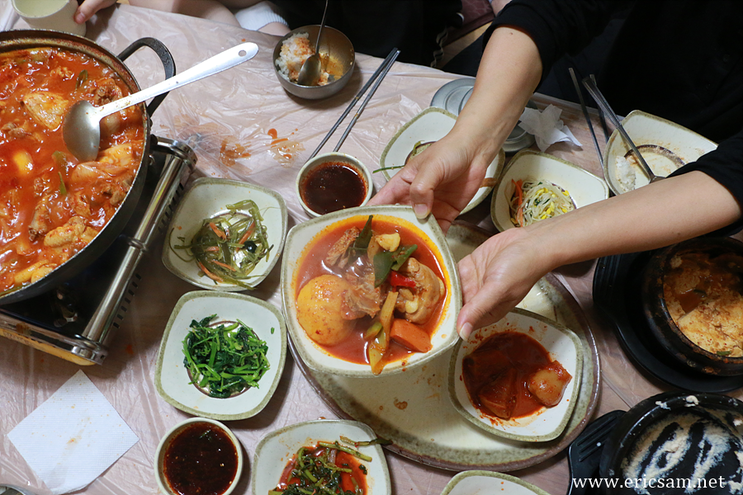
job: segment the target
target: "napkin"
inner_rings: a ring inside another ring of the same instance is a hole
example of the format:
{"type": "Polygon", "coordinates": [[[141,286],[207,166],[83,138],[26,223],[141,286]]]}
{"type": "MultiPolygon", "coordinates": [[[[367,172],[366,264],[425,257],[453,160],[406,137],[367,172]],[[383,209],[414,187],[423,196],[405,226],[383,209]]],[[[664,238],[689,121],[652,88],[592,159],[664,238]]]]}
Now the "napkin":
{"type": "Polygon", "coordinates": [[[541,112],[537,109],[526,107],[521,117],[519,126],[527,132],[533,135],[540,150],[543,152],[551,145],[557,142],[569,141],[578,146],[582,145],[574,136],[570,130],[559,117],[560,117],[562,110],[550,104],[541,112]]]}
{"type": "Polygon", "coordinates": [[[55,495],[77,491],[88,485],[107,469],[139,440],[107,400],[82,371],[79,371],[46,401],[23,420],[7,435],[32,469],[55,495]]]}
{"type": "Polygon", "coordinates": [[[10,1],[9,1],[3,5],[0,5],[0,31],[5,31],[10,30],[15,23],[19,17],[12,5],[10,1]]]}

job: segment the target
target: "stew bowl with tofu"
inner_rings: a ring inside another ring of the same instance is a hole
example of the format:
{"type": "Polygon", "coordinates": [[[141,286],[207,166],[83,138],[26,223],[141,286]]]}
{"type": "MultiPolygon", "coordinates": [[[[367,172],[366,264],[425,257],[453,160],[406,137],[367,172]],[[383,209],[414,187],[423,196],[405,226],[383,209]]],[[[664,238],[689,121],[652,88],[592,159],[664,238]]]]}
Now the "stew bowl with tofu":
{"type": "Polygon", "coordinates": [[[450,362],[449,377],[449,396],[456,410],[466,419],[476,426],[498,436],[529,442],[551,441],[561,435],[572,413],[580,389],[583,355],[583,347],[578,337],[570,330],[539,315],[517,308],[497,323],[475,330],[467,341],[461,341],[455,349],[450,362]]]}
{"type": "Polygon", "coordinates": [[[62,283],[81,271],[105,251],[125,226],[137,204],[144,185],[150,142],[150,114],[163,99],[154,99],[146,109],[142,103],[102,119],[101,150],[95,160],[82,163],[67,150],[62,137],[62,125],[67,109],[75,102],[84,99],[98,106],[140,90],[134,77],[122,61],[143,45],[152,48],[163,62],[166,78],[174,74],[174,62],[167,49],[157,40],[147,38],[135,42],[117,57],[90,40],[61,32],[25,30],[0,33],[0,194],[0,304],[7,304],[38,295],[62,283]]]}
{"type": "Polygon", "coordinates": [[[457,314],[461,306],[461,291],[454,261],[443,234],[434,219],[418,220],[410,206],[381,206],[352,208],[330,213],[295,226],[288,234],[282,265],[282,298],[293,350],[306,365],[317,371],[353,377],[370,377],[397,373],[426,362],[453,346],[458,338],[455,327],[457,314]]]}

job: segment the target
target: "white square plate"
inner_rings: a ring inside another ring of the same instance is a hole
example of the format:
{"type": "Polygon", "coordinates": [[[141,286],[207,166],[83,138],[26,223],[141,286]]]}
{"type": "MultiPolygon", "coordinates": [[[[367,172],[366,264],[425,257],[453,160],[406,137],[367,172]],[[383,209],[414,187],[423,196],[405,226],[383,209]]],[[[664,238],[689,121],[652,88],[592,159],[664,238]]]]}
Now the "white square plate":
{"type": "Polygon", "coordinates": [[[504,171],[492,197],[491,206],[491,218],[498,230],[502,232],[507,229],[515,227],[511,220],[511,214],[509,200],[513,193],[514,187],[512,182],[527,179],[540,179],[548,181],[568,192],[577,208],[608,198],[609,192],[607,185],[602,179],[571,163],[551,155],[530,150],[522,150],[514,156],[504,171]]]}
{"type": "Polygon", "coordinates": [[[189,414],[219,420],[235,420],[248,418],[257,414],[266,406],[276,389],[284,367],[287,343],[285,323],[281,312],[270,304],[250,296],[226,292],[194,291],[183,295],[176,304],[162,337],[155,370],[155,386],[160,396],[171,405],[189,414]],[[191,320],[199,320],[214,314],[218,316],[217,320],[234,321],[238,319],[253,330],[260,339],[266,342],[268,348],[267,357],[271,366],[260,380],[257,388],[253,387],[238,395],[228,398],[214,398],[203,393],[192,384],[184,363],[183,342],[190,330],[191,320]]]}
{"type": "MultiPolygon", "coordinates": [[[[257,445],[254,456],[251,479],[252,493],[256,495],[263,495],[276,488],[286,465],[302,446],[315,446],[319,441],[336,442],[343,436],[355,441],[371,441],[377,437],[368,426],[358,422],[339,420],[318,420],[291,425],[267,434],[257,445]]],[[[357,447],[358,451],[371,457],[371,462],[362,461],[367,468],[367,495],[391,495],[391,486],[388,469],[384,453],[379,444],[357,447]]]]}
{"type": "Polygon", "coordinates": [[[467,342],[461,340],[455,348],[450,362],[449,379],[449,396],[456,410],[472,424],[493,434],[511,439],[532,442],[541,442],[555,439],[563,432],[573,411],[580,387],[583,358],[583,349],[579,338],[571,331],[555,322],[525,310],[515,309],[497,323],[474,330],[467,342]],[[528,416],[504,420],[485,415],[472,404],[463,379],[462,363],[464,358],[471,353],[487,338],[502,332],[518,332],[532,337],[548,351],[552,360],[557,360],[572,377],[565,389],[560,403],[553,407],[543,408],[528,416]]]}
{"type": "MultiPolygon", "coordinates": [[[[403,126],[393,137],[389,142],[383,152],[380,159],[380,168],[403,166],[406,162],[407,158],[417,143],[423,143],[436,141],[444,137],[453,127],[456,121],[456,116],[448,111],[438,107],[429,107],[421,112],[403,126]]],[[[482,186],[460,214],[465,214],[483,201],[493,188],[493,183],[499,176],[505,161],[505,152],[501,149],[496,157],[487,168],[485,179],[488,185],[482,186]]],[[[387,180],[396,174],[400,169],[385,170],[383,172],[387,180]]]]}
{"type": "Polygon", "coordinates": [[[226,291],[244,291],[243,286],[227,283],[217,283],[203,274],[194,260],[188,261],[181,258],[184,253],[177,253],[173,247],[181,244],[179,237],[184,237],[187,244],[198,231],[204,220],[229,211],[225,206],[249,199],[255,202],[263,218],[263,223],[266,227],[269,245],[273,246],[268,255],[259,261],[246,282],[255,287],[265,279],[276,264],[283,248],[288,222],[287,208],[284,200],[278,193],[260,186],[235,180],[208,178],[201,178],[196,180],[184,195],[168,228],[162,252],[162,260],[167,269],[177,276],[194,285],[206,289],[226,291]]]}
{"type": "Polygon", "coordinates": [[[473,470],[461,472],[454,476],[451,481],[447,484],[441,495],[549,495],[547,492],[516,477],[500,473],[488,471],[473,470]]]}
{"type": "MultiPolygon", "coordinates": [[[[693,162],[703,155],[717,148],[717,144],[690,130],[675,123],[635,109],[621,123],[655,174],[664,177],[669,175],[684,164],[693,162]],[[669,150],[670,154],[653,147],[644,148],[648,145],[653,145],[669,150]]],[[[617,166],[617,158],[625,156],[630,150],[616,129],[609,138],[604,154],[604,175],[612,191],[617,195],[648,184],[648,179],[638,166],[630,159],[630,169],[623,170],[617,166]]]]}

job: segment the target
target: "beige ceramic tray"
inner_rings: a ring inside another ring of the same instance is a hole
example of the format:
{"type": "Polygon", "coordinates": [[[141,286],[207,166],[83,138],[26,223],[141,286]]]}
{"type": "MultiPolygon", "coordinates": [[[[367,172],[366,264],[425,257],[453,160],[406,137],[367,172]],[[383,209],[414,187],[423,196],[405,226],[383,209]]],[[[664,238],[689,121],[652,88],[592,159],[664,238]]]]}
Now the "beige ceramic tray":
{"type": "MultiPolygon", "coordinates": [[[[553,441],[534,443],[514,441],[490,435],[466,421],[455,409],[449,399],[447,389],[448,370],[451,350],[420,368],[404,373],[372,380],[337,376],[310,371],[291,349],[296,362],[313,387],[340,417],[360,421],[371,427],[378,436],[390,440],[389,450],[423,464],[450,470],[479,469],[511,471],[535,465],[555,455],[566,448],[584,428],[598,403],[599,361],[596,344],[587,322],[577,303],[566,289],[555,277],[547,275],[519,306],[559,322],[576,332],[585,349],[581,385],[574,411],[564,433],[553,441]]],[[[447,235],[454,256],[457,260],[470,252],[488,237],[485,233],[461,224],[454,224],[447,235]]]]}

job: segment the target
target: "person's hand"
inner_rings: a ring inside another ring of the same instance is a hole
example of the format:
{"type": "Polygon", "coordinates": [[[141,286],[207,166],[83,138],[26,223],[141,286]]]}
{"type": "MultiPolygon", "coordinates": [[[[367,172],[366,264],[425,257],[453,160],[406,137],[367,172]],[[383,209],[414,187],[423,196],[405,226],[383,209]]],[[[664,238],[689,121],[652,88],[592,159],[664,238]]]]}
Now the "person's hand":
{"type": "Polygon", "coordinates": [[[109,7],[115,4],[117,0],[86,0],[81,4],[80,4],[74,16],[75,23],[83,24],[93,16],[97,12],[102,9],[109,7]]]}
{"type": "Polygon", "coordinates": [[[411,160],[405,167],[393,176],[390,180],[370,201],[371,205],[390,204],[407,204],[412,205],[417,216],[424,219],[431,212],[445,233],[453,221],[476,193],[481,186],[489,161],[485,158],[473,153],[466,142],[450,133],[429,147],[411,160]]]}
{"type": "Polygon", "coordinates": [[[552,269],[545,246],[540,246],[525,228],[513,228],[495,235],[482,244],[471,254],[460,261],[458,265],[462,286],[464,304],[458,316],[457,325],[458,333],[466,341],[472,330],[497,322],[511,310],[524,298],[535,283],[552,269]]]}

